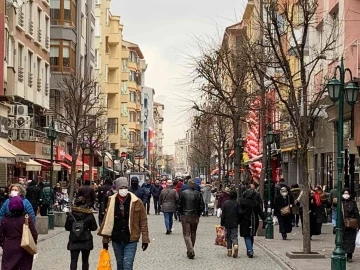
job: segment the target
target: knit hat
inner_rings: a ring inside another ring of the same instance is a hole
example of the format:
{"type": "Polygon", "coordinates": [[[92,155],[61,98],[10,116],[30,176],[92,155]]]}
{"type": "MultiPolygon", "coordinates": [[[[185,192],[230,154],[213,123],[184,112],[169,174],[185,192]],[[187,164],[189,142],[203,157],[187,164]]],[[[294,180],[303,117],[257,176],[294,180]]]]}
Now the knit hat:
{"type": "Polygon", "coordinates": [[[18,196],[15,196],[10,198],[9,207],[9,211],[11,212],[24,211],[24,207],[23,203],[22,198],[18,196]]]}
{"type": "Polygon", "coordinates": [[[171,180],[167,180],[166,185],[169,186],[173,186],[173,182],[171,180]]]}
{"type": "Polygon", "coordinates": [[[128,179],[125,177],[120,177],[116,179],[114,183],[115,183],[115,189],[118,190],[122,187],[127,187],[129,186],[128,179]]]}
{"type": "Polygon", "coordinates": [[[138,177],[134,176],[132,177],[131,178],[131,183],[138,183],[139,181],[138,177]]]}
{"type": "Polygon", "coordinates": [[[195,182],[192,180],[188,180],[188,183],[187,184],[189,188],[195,188],[195,182]]]}

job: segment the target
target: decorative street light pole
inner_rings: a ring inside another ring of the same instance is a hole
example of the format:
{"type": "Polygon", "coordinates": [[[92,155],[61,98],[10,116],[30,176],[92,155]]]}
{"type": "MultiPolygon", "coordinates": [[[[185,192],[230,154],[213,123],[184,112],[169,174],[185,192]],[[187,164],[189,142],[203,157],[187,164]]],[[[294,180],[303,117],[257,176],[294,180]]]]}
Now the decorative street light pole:
{"type": "Polygon", "coordinates": [[[105,177],[105,159],[106,153],[104,148],[103,148],[101,153],[102,159],[102,177],[105,177]]]}
{"type": "MultiPolygon", "coordinates": [[[[51,123],[47,130],[47,136],[49,139],[51,143],[50,156],[51,163],[50,168],[50,179],[51,187],[53,187],[55,185],[53,175],[53,171],[54,159],[53,155],[54,155],[53,151],[54,145],[54,141],[56,140],[57,136],[57,132],[55,129],[54,125],[54,121],[51,121],[51,123]]],[[[54,220],[53,205],[50,203],[48,211],[48,225],[49,229],[54,229],[54,220]]]]}
{"type": "Polygon", "coordinates": [[[267,146],[267,170],[268,194],[267,198],[268,202],[267,207],[267,216],[266,221],[267,225],[265,234],[265,238],[268,239],[274,239],[274,235],[273,220],[272,215],[271,194],[272,178],[271,159],[271,146],[274,142],[275,138],[275,134],[272,129],[271,125],[268,125],[268,131],[265,137],[265,142],[267,146]]]}
{"type": "Polygon", "coordinates": [[[337,146],[338,146],[337,161],[337,168],[338,172],[337,187],[338,191],[337,198],[337,210],[335,247],[331,259],[331,270],[346,270],[346,259],[342,244],[343,244],[342,233],[342,200],[341,195],[343,176],[343,132],[344,134],[343,125],[344,101],[344,95],[345,95],[347,102],[350,106],[354,106],[357,100],[359,89],[358,85],[353,80],[352,74],[350,69],[344,67],[344,58],[342,57],[339,65],[335,69],[335,73],[333,79],[327,84],[327,88],[329,95],[329,97],[334,103],[338,101],[339,112],[337,146]],[[350,82],[345,85],[345,75],[348,70],[350,77],[350,82]],[[340,81],[336,79],[338,70],[340,74],[340,81]]]}
{"type": "Polygon", "coordinates": [[[82,186],[84,183],[85,167],[84,161],[85,157],[85,150],[87,145],[86,144],[85,139],[83,136],[83,140],[81,144],[82,154],[82,167],[81,182],[82,186]]]}

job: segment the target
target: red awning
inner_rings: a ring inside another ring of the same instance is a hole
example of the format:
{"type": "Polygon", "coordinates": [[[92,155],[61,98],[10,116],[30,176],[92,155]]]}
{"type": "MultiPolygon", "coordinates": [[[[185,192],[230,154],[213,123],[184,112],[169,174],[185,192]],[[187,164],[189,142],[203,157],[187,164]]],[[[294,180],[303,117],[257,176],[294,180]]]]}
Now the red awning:
{"type": "MultiPolygon", "coordinates": [[[[64,158],[67,160],[71,163],[72,162],[72,158],[69,154],[65,154],[64,158]]],[[[76,162],[76,166],[82,166],[83,163],[82,162],[77,160],[76,162]]]]}
{"type": "Polygon", "coordinates": [[[50,165],[51,163],[51,161],[42,159],[35,159],[35,161],[46,164],[50,165]]]}
{"type": "Polygon", "coordinates": [[[71,166],[65,163],[61,162],[58,163],[63,167],[68,170],[71,170],[71,166]]]}

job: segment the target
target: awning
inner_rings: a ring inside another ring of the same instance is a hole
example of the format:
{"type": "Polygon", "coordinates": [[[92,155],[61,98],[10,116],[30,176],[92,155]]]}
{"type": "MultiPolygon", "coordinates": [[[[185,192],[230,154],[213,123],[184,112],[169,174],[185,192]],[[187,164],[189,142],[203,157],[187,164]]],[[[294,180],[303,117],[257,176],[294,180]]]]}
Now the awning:
{"type": "Polygon", "coordinates": [[[260,160],[262,158],[262,154],[260,155],[255,157],[244,162],[244,165],[247,165],[260,160]]]}
{"type": "Polygon", "coordinates": [[[9,152],[4,148],[0,146],[0,164],[14,164],[16,163],[15,156],[9,152]]]}
{"type": "Polygon", "coordinates": [[[26,171],[41,171],[42,164],[41,166],[41,164],[37,162],[32,159],[31,158],[28,162],[24,162],[22,163],[26,164],[26,171]]]}
{"type": "Polygon", "coordinates": [[[59,162],[60,165],[65,168],[65,169],[70,171],[71,170],[71,166],[65,163],[61,162],[59,162]]]}
{"type": "MultiPolygon", "coordinates": [[[[51,166],[51,161],[43,159],[36,159],[34,160],[40,163],[44,166],[49,167],[51,166]]],[[[53,171],[61,171],[61,167],[60,164],[53,162],[53,171]]]]}
{"type": "MultiPolygon", "coordinates": [[[[72,158],[69,154],[65,154],[65,156],[64,156],[67,161],[71,163],[72,162],[72,158]]],[[[81,167],[82,169],[83,163],[84,162],[77,160],[76,162],[76,166],[79,167],[81,167]]],[[[89,169],[89,165],[85,163],[84,164],[84,170],[88,170],[89,169]]]]}
{"type": "Polygon", "coordinates": [[[50,165],[51,163],[51,161],[42,159],[35,159],[35,161],[37,161],[41,163],[50,165]]]}
{"type": "Polygon", "coordinates": [[[10,153],[15,156],[16,163],[17,162],[28,162],[30,159],[30,155],[27,153],[11,144],[6,140],[2,138],[0,138],[0,146],[10,153]]]}

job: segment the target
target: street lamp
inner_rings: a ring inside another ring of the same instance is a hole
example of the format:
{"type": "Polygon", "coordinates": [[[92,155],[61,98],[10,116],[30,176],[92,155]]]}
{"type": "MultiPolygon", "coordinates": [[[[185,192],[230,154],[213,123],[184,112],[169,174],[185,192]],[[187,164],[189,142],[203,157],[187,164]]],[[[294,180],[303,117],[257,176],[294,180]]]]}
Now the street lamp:
{"type": "Polygon", "coordinates": [[[327,88],[331,101],[335,102],[339,101],[339,112],[338,127],[337,146],[338,144],[337,163],[338,176],[337,183],[338,190],[337,199],[338,202],[337,207],[335,247],[331,259],[331,270],[346,270],[346,259],[342,244],[343,241],[342,236],[342,213],[341,194],[343,171],[343,159],[342,155],[343,151],[343,138],[344,134],[343,125],[344,101],[344,94],[348,104],[353,107],[356,102],[359,89],[358,85],[352,81],[353,77],[350,69],[344,67],[344,58],[342,57],[339,65],[335,69],[335,73],[333,79],[327,84],[327,88]],[[345,76],[346,72],[349,72],[351,81],[345,86],[345,76]],[[340,80],[336,79],[338,70],[340,74],[340,80]]]}
{"type": "Polygon", "coordinates": [[[274,239],[274,235],[273,220],[272,216],[271,195],[272,174],[271,163],[271,146],[274,142],[275,140],[275,134],[272,129],[271,125],[269,125],[267,134],[265,136],[265,142],[267,146],[268,151],[267,152],[267,170],[268,194],[268,199],[267,197],[268,202],[267,213],[267,217],[266,221],[267,225],[265,234],[265,238],[268,239],[274,239]]]}
{"type": "MultiPolygon", "coordinates": [[[[53,172],[53,165],[54,161],[53,154],[54,156],[53,150],[54,146],[54,142],[57,137],[57,132],[55,129],[54,125],[54,121],[51,121],[51,123],[47,130],[47,136],[49,139],[51,143],[50,156],[51,163],[50,168],[50,179],[51,187],[55,186],[54,185],[53,172]]],[[[49,229],[54,229],[54,220],[53,205],[51,204],[49,205],[48,216],[48,225],[49,229]]]]}
{"type": "Polygon", "coordinates": [[[84,182],[84,175],[85,171],[84,173],[85,168],[84,164],[85,154],[85,150],[87,146],[86,141],[85,143],[85,139],[83,136],[83,141],[81,142],[82,156],[82,168],[81,181],[83,186],[84,182]]]}
{"type": "Polygon", "coordinates": [[[104,148],[103,148],[101,152],[102,160],[102,176],[105,177],[105,160],[106,152],[104,148]]]}

